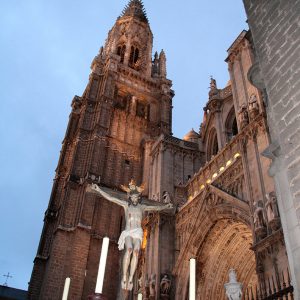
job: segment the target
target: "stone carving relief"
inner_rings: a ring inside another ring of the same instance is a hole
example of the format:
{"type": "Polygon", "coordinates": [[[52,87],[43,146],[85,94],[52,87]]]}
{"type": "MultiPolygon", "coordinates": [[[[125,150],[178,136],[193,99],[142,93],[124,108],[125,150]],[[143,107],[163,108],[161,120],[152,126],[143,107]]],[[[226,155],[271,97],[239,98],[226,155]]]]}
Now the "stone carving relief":
{"type": "Polygon", "coordinates": [[[249,99],[248,106],[250,120],[252,120],[256,118],[256,117],[259,113],[259,107],[256,95],[254,94],[252,94],[249,99]]]}

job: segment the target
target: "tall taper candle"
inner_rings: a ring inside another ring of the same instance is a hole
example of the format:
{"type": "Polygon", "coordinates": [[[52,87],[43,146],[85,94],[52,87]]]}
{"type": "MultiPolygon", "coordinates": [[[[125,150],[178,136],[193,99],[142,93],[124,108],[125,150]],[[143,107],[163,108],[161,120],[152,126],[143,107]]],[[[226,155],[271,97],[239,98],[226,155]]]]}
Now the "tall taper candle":
{"type": "Polygon", "coordinates": [[[139,293],[138,296],[138,300],[142,300],[142,293],[139,293]]]}
{"type": "Polygon", "coordinates": [[[67,300],[68,298],[69,291],[71,279],[68,276],[65,280],[65,283],[63,293],[62,300],[67,300]]]}
{"type": "Polygon", "coordinates": [[[107,237],[103,238],[102,247],[99,265],[97,280],[96,286],[95,293],[102,294],[103,285],[105,270],[107,257],[109,244],[109,239],[110,238],[107,237]]]}
{"type": "Polygon", "coordinates": [[[190,261],[190,277],[189,294],[189,300],[196,300],[196,260],[193,258],[191,258],[190,261]]]}

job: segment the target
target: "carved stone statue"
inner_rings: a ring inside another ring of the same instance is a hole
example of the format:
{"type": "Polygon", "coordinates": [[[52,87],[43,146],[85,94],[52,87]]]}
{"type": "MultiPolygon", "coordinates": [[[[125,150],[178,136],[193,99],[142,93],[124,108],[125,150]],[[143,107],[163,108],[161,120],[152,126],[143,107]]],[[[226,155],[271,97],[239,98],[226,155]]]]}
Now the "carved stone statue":
{"type": "Polygon", "coordinates": [[[263,208],[263,204],[261,200],[260,200],[255,204],[254,219],[254,224],[256,229],[259,228],[264,227],[266,226],[263,212],[264,212],[263,208]]]}
{"type": "Polygon", "coordinates": [[[141,276],[138,280],[138,293],[142,293],[143,291],[143,277],[141,276]]]}
{"type": "Polygon", "coordinates": [[[218,93],[218,92],[216,80],[212,77],[211,76],[210,82],[210,86],[209,97],[210,99],[219,94],[218,93]]]}
{"type": "Polygon", "coordinates": [[[163,194],[163,203],[167,204],[171,203],[171,197],[169,193],[170,192],[165,191],[163,194]]]}
{"type": "Polygon", "coordinates": [[[254,94],[252,94],[249,99],[248,107],[249,111],[250,119],[252,120],[257,116],[259,112],[259,108],[256,95],[254,94]]]}
{"type": "Polygon", "coordinates": [[[137,98],[134,96],[132,96],[130,106],[130,112],[133,116],[134,115],[136,114],[137,106],[137,98]]]}
{"type": "Polygon", "coordinates": [[[156,275],[154,274],[151,275],[150,286],[150,299],[155,299],[156,293],[156,275]]]}
{"type": "Polygon", "coordinates": [[[249,124],[249,118],[247,108],[245,104],[243,105],[242,105],[240,110],[239,111],[239,117],[240,127],[243,128],[249,124]]]}
{"type": "Polygon", "coordinates": [[[150,285],[148,277],[148,275],[146,275],[145,283],[144,287],[145,285],[145,290],[144,297],[145,295],[145,300],[148,300],[150,295],[150,285]]]}
{"type": "Polygon", "coordinates": [[[89,185],[87,191],[99,194],[106,199],[124,208],[126,224],[125,230],[122,232],[118,242],[119,250],[123,250],[125,245],[126,251],[123,259],[122,270],[122,289],[127,290],[132,290],[133,286],[133,278],[137,268],[139,253],[143,239],[142,220],[144,212],[149,211],[160,211],[172,208],[172,204],[163,205],[157,204],[151,205],[141,202],[141,194],[143,190],[142,186],[138,187],[132,179],[128,186],[130,187],[121,186],[122,189],[127,192],[127,199],[124,200],[117,196],[110,190],[102,188],[95,184],[89,185]]]}
{"type": "Polygon", "coordinates": [[[224,285],[226,292],[226,294],[229,300],[240,300],[242,296],[242,283],[237,282],[237,278],[236,273],[234,269],[230,269],[229,272],[229,283],[227,283],[224,285]]]}
{"type": "Polygon", "coordinates": [[[267,201],[266,204],[266,210],[267,214],[268,222],[272,221],[274,219],[279,217],[279,214],[277,204],[277,199],[275,193],[276,192],[272,192],[268,194],[266,194],[267,201]]]}
{"type": "Polygon", "coordinates": [[[277,202],[277,198],[275,192],[270,192],[272,193],[266,194],[267,201],[265,206],[266,208],[267,218],[268,224],[273,231],[274,229],[274,231],[279,229],[281,225],[279,216],[279,212],[277,202]]]}
{"type": "Polygon", "coordinates": [[[211,76],[210,80],[211,78],[210,83],[210,89],[212,90],[217,88],[216,80],[211,76]]]}
{"type": "Polygon", "coordinates": [[[263,204],[262,200],[260,200],[256,203],[255,203],[254,220],[255,232],[258,238],[264,238],[266,234],[266,224],[264,215],[264,211],[263,204]]]}
{"type": "Polygon", "coordinates": [[[170,293],[171,284],[171,280],[170,280],[168,275],[166,274],[165,274],[162,279],[160,285],[160,291],[162,296],[169,295],[170,293]]]}

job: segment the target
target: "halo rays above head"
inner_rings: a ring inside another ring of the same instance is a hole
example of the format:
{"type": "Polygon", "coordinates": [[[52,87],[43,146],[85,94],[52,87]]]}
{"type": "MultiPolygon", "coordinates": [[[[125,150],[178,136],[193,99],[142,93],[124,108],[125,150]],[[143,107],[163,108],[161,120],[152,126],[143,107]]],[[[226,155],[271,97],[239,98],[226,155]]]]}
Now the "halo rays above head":
{"type": "Polygon", "coordinates": [[[127,192],[128,195],[136,194],[140,194],[139,195],[143,192],[145,188],[144,189],[144,184],[141,184],[141,186],[137,186],[135,180],[133,179],[132,178],[128,186],[129,187],[122,185],[121,184],[121,189],[126,192],[127,192]]]}

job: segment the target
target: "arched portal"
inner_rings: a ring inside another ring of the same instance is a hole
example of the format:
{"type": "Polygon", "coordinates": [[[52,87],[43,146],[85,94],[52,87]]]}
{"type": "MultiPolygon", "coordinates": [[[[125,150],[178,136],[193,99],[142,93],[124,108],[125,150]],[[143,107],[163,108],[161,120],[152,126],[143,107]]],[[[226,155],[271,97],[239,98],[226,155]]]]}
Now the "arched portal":
{"type": "Polygon", "coordinates": [[[189,289],[189,259],[196,256],[197,262],[197,300],[226,300],[224,284],[228,282],[228,273],[231,268],[235,269],[237,273],[237,280],[243,284],[243,292],[250,286],[257,287],[257,278],[256,271],[257,263],[254,251],[251,249],[253,241],[251,215],[250,208],[248,202],[240,199],[224,191],[213,184],[208,184],[205,189],[177,214],[180,235],[186,235],[185,241],[180,248],[180,252],[174,269],[174,273],[177,277],[177,281],[176,300],[188,299],[189,289]],[[190,226],[184,228],[184,223],[190,226]],[[184,222],[185,219],[193,221],[184,222]]]}
{"type": "Polygon", "coordinates": [[[197,299],[202,300],[209,300],[214,299],[223,300],[227,299],[225,293],[224,284],[228,282],[228,272],[231,267],[237,271],[237,280],[242,283],[244,289],[250,286],[255,286],[257,282],[255,257],[254,252],[250,249],[252,245],[252,234],[250,228],[242,222],[231,219],[220,219],[212,226],[199,248],[197,255],[197,299]]]}

